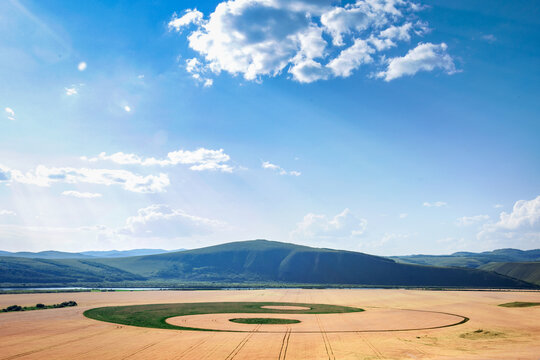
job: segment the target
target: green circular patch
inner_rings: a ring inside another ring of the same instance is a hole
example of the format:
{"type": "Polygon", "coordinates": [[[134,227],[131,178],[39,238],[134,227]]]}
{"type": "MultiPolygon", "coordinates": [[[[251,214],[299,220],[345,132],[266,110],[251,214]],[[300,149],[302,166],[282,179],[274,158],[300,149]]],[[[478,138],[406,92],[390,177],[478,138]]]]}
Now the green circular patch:
{"type": "Polygon", "coordinates": [[[228,320],[235,323],[246,324],[263,324],[267,325],[280,324],[293,324],[300,323],[300,320],[292,319],[270,318],[234,318],[228,320]]]}
{"type": "Polygon", "coordinates": [[[96,308],[85,311],[84,315],[89,318],[102,321],[126,325],[153,328],[183,330],[210,331],[222,331],[216,330],[199,328],[185,327],[170,324],[165,321],[169,318],[188,315],[209,314],[228,313],[232,314],[245,313],[278,314],[320,314],[343,313],[360,312],[365,310],[359,308],[333,305],[319,304],[289,303],[261,302],[211,302],[207,303],[189,303],[157,304],[122,306],[113,306],[96,308]],[[306,307],[310,309],[302,310],[264,309],[260,306],[291,306],[306,307]]]}

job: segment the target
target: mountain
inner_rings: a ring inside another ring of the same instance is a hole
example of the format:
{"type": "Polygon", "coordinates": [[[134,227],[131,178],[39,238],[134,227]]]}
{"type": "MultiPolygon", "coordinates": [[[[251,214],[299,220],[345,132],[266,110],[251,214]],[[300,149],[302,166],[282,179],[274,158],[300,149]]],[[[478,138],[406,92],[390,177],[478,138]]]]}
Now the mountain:
{"type": "Polygon", "coordinates": [[[234,283],[287,284],[357,285],[380,286],[474,287],[479,288],[533,288],[534,285],[493,272],[473,269],[436,267],[398,263],[391,259],[355,252],[310,247],[264,240],[256,240],[230,243],[197,249],[153,255],[120,258],[66,259],[51,260],[43,259],[0,258],[0,284],[28,284],[33,282],[72,285],[93,283],[95,287],[104,282],[112,283],[163,284],[209,283],[228,284],[234,283]]]}
{"type": "Polygon", "coordinates": [[[472,268],[478,268],[486,264],[493,262],[521,262],[540,261],[540,249],[526,251],[515,249],[500,249],[492,251],[478,253],[468,252],[459,252],[449,255],[421,255],[395,256],[390,258],[403,263],[440,266],[452,266],[472,268]]]}
{"type": "MultiPolygon", "coordinates": [[[[157,249],[135,249],[122,251],[117,250],[103,251],[88,251],[76,253],[68,252],[52,251],[30,252],[14,252],[0,251],[0,256],[13,257],[33,258],[50,259],[79,259],[104,258],[125,257],[160,254],[170,252],[169,250],[157,249]]],[[[172,251],[182,251],[182,249],[172,251]]]]}
{"type": "Polygon", "coordinates": [[[508,276],[535,284],[540,285],[540,262],[518,262],[516,263],[490,263],[482,266],[481,269],[494,272],[508,276]]]}
{"type": "Polygon", "coordinates": [[[0,256],[7,257],[15,257],[30,258],[53,259],[61,259],[84,258],[92,258],[92,256],[86,255],[81,253],[77,253],[54,251],[28,252],[14,252],[0,251],[0,256]]]}
{"type": "MultiPolygon", "coordinates": [[[[166,253],[171,252],[170,250],[156,249],[135,249],[131,250],[125,250],[121,251],[117,250],[103,251],[88,251],[82,252],[79,254],[88,255],[94,257],[103,258],[126,257],[135,256],[152,255],[166,253]]],[[[182,251],[185,249],[172,250],[175,251],[182,251]]]]}

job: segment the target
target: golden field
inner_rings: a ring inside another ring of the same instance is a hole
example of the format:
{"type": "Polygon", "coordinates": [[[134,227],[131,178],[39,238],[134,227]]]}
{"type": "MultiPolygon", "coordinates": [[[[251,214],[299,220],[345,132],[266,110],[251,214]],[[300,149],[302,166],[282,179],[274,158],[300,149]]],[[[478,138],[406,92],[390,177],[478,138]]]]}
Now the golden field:
{"type": "Polygon", "coordinates": [[[540,292],[496,291],[436,291],[361,289],[319,290],[295,289],[267,289],[263,290],[200,291],[145,291],[0,295],[0,308],[15,304],[20,305],[51,304],[69,300],[77,300],[78,307],[7,313],[0,313],[0,359],[253,359],[540,359],[540,307],[518,308],[504,308],[496,305],[507,302],[520,301],[540,302],[540,292]],[[319,303],[361,307],[367,311],[358,313],[308,315],[304,314],[257,314],[257,316],[299,319],[302,323],[286,325],[253,325],[233,323],[227,320],[234,317],[255,317],[255,314],[227,314],[193,315],[168,319],[171,324],[226,330],[240,330],[245,332],[213,332],[168,330],[133,327],[91,320],[83,316],[84,311],[93,307],[120,305],[185,302],[214,302],[226,301],[319,303]],[[409,330],[449,325],[462,319],[451,314],[471,318],[468,322],[456,326],[423,330],[409,330]]]}

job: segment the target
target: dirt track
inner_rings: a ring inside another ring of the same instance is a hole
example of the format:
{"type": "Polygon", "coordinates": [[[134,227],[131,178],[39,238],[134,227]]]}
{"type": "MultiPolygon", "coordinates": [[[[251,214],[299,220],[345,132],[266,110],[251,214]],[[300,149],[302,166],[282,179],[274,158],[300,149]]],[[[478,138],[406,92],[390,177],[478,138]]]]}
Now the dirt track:
{"type": "Polygon", "coordinates": [[[495,305],[512,301],[540,301],[540,292],[450,292],[391,290],[325,290],[272,289],[255,291],[138,292],[0,295],[0,307],[11,305],[33,305],[38,302],[49,304],[69,300],[77,301],[80,307],[0,314],[0,359],[251,359],[487,359],[538,359],[540,352],[540,308],[503,308],[495,305]],[[219,326],[223,324],[248,328],[250,332],[234,333],[196,332],[137,328],[101,322],[85,318],[82,311],[97,306],[201,301],[282,301],[331,304],[363,307],[366,313],[315,315],[289,314],[286,318],[308,317],[299,324],[257,326],[231,323],[225,314],[213,315],[204,320],[219,326]],[[384,332],[359,332],[383,324],[386,329],[411,325],[442,324],[452,319],[431,313],[399,311],[392,309],[414,309],[459,314],[470,318],[469,322],[457,326],[431,330],[384,332]],[[315,329],[316,333],[298,333],[294,330],[299,326],[315,329]],[[264,327],[279,326],[281,333],[264,333],[264,327]],[[358,332],[331,332],[337,329],[359,329],[358,332]]]}

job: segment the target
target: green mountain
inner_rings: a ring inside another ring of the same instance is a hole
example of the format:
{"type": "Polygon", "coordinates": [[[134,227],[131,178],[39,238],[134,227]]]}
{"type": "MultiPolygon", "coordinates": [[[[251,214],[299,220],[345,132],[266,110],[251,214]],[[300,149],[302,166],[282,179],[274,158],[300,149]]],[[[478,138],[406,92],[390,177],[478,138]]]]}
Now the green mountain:
{"type": "Polygon", "coordinates": [[[354,252],[310,247],[264,240],[254,240],[220,245],[192,250],[154,255],[119,258],[47,260],[43,259],[0,258],[0,284],[30,283],[76,285],[82,283],[115,283],[161,284],[210,283],[229,284],[233,283],[355,285],[384,286],[476,287],[481,288],[530,288],[534,285],[493,272],[473,269],[426,266],[398,263],[391,259],[354,252]]]}
{"type": "Polygon", "coordinates": [[[526,251],[515,249],[500,249],[492,251],[479,253],[465,252],[459,252],[449,255],[421,255],[395,256],[391,258],[399,262],[424,265],[445,266],[452,266],[472,268],[477,268],[492,262],[521,262],[540,261],[540,249],[526,251]]]}
{"type": "Polygon", "coordinates": [[[514,263],[490,263],[482,266],[481,269],[491,271],[525,281],[531,283],[535,284],[540,285],[540,262],[518,262],[514,263]]]}

